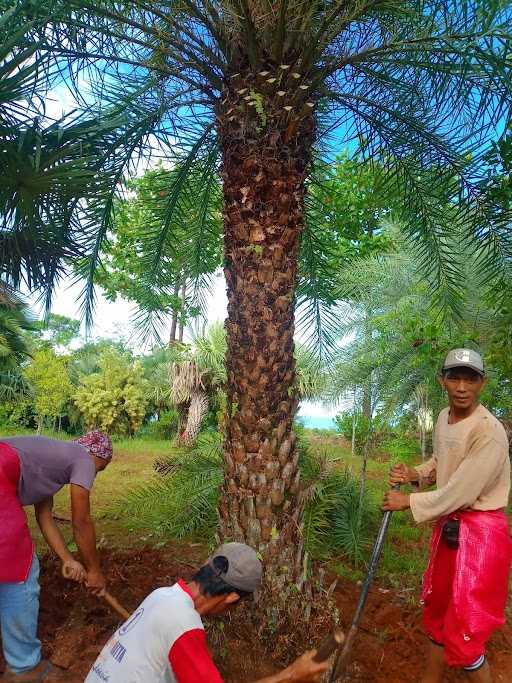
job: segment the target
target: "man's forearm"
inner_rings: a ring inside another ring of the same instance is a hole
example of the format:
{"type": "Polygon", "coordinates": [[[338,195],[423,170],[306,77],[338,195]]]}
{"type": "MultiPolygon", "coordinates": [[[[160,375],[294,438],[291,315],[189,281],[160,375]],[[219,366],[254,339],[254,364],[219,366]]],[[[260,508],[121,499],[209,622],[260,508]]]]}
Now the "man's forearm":
{"type": "Polygon", "coordinates": [[[73,522],[73,530],[76,543],[88,571],[100,571],[100,566],[98,554],[96,548],[96,536],[93,521],[90,519],[78,522],[73,522]]]}
{"type": "Polygon", "coordinates": [[[36,515],[37,521],[41,531],[48,545],[56,554],[62,562],[65,562],[74,559],[67,547],[64,539],[59,529],[55,523],[50,509],[50,514],[36,515]]]}

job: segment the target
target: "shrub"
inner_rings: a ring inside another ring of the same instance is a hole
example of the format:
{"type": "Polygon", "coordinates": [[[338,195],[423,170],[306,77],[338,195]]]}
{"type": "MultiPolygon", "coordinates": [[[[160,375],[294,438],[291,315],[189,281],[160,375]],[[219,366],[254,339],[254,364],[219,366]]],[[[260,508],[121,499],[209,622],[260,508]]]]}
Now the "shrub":
{"type": "Polygon", "coordinates": [[[134,362],[119,352],[112,350],[108,350],[101,357],[98,363],[99,367],[98,371],[81,378],[79,388],[74,396],[74,402],[81,413],[88,428],[99,428],[109,433],[123,435],[135,432],[140,426],[144,418],[147,399],[147,382],[144,378],[143,368],[139,362],[134,362]]]}
{"type": "MultiPolygon", "coordinates": [[[[360,413],[356,413],[355,432],[355,446],[356,452],[360,454],[363,450],[370,433],[370,422],[368,418],[360,413]]],[[[351,442],[353,434],[353,424],[354,414],[350,411],[346,411],[335,416],[336,429],[346,439],[351,442]]]]}
{"type": "Polygon", "coordinates": [[[365,492],[360,505],[360,482],[353,474],[346,470],[338,470],[326,455],[315,459],[307,447],[302,449],[300,462],[305,501],[304,520],[304,529],[305,547],[314,558],[325,559],[334,553],[342,553],[356,566],[362,562],[368,550],[376,517],[375,507],[365,492]]]}
{"type": "Polygon", "coordinates": [[[134,490],[121,505],[124,511],[128,506],[130,524],[147,528],[177,538],[192,535],[203,537],[211,537],[217,524],[217,505],[220,487],[223,480],[223,456],[219,436],[210,434],[200,436],[194,449],[166,461],[162,460],[161,464],[166,465],[165,476],[157,475],[152,482],[134,490]]]}
{"type": "Polygon", "coordinates": [[[34,353],[32,361],[25,371],[25,376],[32,386],[34,391],[34,409],[38,419],[38,428],[40,432],[44,420],[49,419],[54,422],[63,414],[64,406],[71,396],[73,391],[68,368],[68,362],[66,358],[59,356],[50,348],[43,348],[34,353]]]}
{"type": "MultiPolygon", "coordinates": [[[[370,453],[382,447],[383,442],[391,437],[393,430],[388,420],[381,414],[375,415],[372,420],[360,413],[356,413],[355,440],[355,450],[358,455],[363,455],[367,442],[370,453]]],[[[335,418],[337,431],[343,435],[348,441],[352,441],[353,419],[353,413],[349,411],[338,414],[335,418]]]]}
{"type": "Polygon", "coordinates": [[[138,436],[150,438],[154,438],[167,440],[171,440],[176,435],[178,426],[178,415],[177,410],[172,409],[160,412],[159,419],[151,421],[143,426],[138,432],[138,436]]]}

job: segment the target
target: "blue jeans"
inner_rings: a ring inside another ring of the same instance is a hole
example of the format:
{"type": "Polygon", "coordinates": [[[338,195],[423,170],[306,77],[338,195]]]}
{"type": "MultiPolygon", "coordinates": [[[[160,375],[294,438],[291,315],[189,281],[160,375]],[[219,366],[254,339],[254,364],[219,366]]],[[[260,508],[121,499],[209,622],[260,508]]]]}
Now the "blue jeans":
{"type": "Polygon", "coordinates": [[[41,644],[37,637],[37,631],[39,607],[39,563],[36,555],[34,555],[29,575],[26,581],[21,583],[0,583],[0,623],[4,657],[10,670],[16,673],[23,673],[37,666],[41,659],[41,644]]]}

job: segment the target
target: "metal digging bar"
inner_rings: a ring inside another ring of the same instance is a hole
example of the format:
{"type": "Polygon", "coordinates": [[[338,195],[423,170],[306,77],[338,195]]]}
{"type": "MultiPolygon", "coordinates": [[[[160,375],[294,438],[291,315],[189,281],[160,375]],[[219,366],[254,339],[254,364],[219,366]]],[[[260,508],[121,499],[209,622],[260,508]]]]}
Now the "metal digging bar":
{"type": "MultiPolygon", "coordinates": [[[[331,675],[329,679],[329,683],[334,683],[340,677],[344,670],[358,630],[358,625],[362,615],[380,558],[385,539],[388,529],[392,512],[387,510],[383,516],[379,532],[373,550],[369,565],[368,571],[363,585],[361,591],[359,599],[352,621],[351,626],[345,639],[341,650],[338,650],[334,663],[331,675]]],[[[401,485],[397,484],[392,487],[398,491],[401,485]]]]}

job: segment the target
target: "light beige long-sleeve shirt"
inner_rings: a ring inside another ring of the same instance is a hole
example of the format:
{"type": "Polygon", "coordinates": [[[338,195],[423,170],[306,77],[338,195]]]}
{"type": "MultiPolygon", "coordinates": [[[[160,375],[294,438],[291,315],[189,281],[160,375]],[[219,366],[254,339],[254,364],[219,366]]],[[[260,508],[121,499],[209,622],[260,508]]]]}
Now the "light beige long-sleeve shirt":
{"type": "Polygon", "coordinates": [[[507,507],[510,489],[510,462],[508,448],[508,440],[503,425],[483,406],[479,405],[469,417],[454,424],[448,424],[449,409],[444,409],[440,414],[436,424],[433,443],[433,458],[415,468],[420,476],[420,488],[437,483],[437,490],[414,493],[410,495],[410,506],[415,521],[419,523],[434,520],[460,509],[493,510],[507,507]]]}

